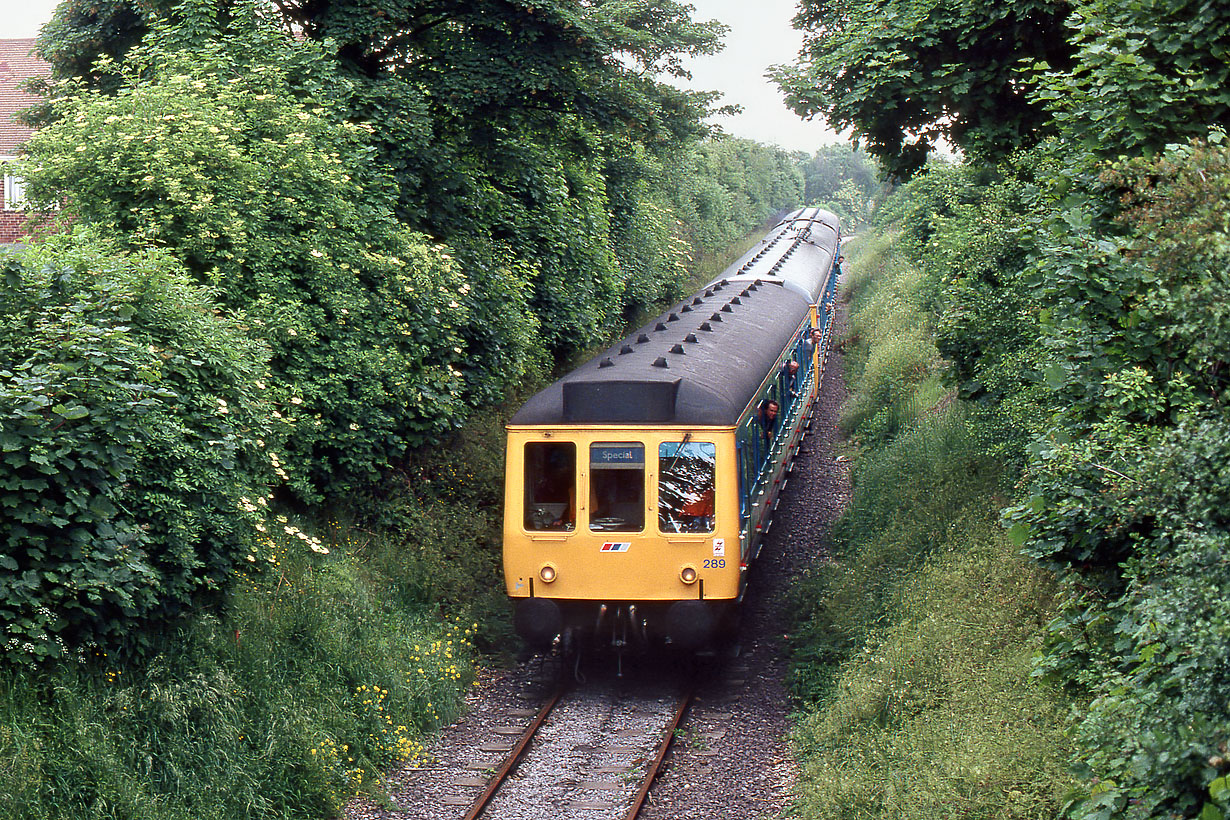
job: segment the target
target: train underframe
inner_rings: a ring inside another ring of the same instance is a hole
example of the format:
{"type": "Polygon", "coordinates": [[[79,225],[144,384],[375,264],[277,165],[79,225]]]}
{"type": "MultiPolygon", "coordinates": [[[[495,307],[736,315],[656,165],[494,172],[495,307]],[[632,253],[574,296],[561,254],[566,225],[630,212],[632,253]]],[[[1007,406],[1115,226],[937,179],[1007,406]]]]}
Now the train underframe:
{"type": "Polygon", "coordinates": [[[564,654],[572,654],[583,649],[608,650],[619,653],[664,647],[683,652],[698,652],[717,648],[734,637],[738,604],[736,600],[613,601],[570,600],[533,597],[518,599],[515,609],[515,629],[527,645],[539,651],[558,651],[564,654]]]}

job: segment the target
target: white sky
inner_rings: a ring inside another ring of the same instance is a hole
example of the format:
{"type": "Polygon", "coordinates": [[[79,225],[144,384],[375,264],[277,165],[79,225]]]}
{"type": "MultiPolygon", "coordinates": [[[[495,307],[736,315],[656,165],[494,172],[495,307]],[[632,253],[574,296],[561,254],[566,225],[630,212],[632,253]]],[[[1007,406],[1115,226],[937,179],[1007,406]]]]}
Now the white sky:
{"type": "Polygon", "coordinates": [[[796,0],[688,0],[695,8],[694,19],[704,21],[715,19],[729,26],[725,49],[717,54],[688,61],[686,65],[694,76],[690,87],[700,90],[716,90],[724,92],[723,103],[735,103],[743,107],[743,113],[715,121],[729,134],[812,154],[821,145],[845,141],[820,120],[803,121],[786,107],[776,86],[763,76],[770,65],[793,63],[802,44],[802,34],[792,28],[791,22],[796,10],[796,0]]]}
{"type": "MultiPolygon", "coordinates": [[[[762,76],[770,65],[793,62],[801,44],[801,34],[790,27],[795,10],[795,0],[688,0],[697,9],[693,16],[697,20],[717,19],[730,27],[725,50],[716,55],[689,61],[688,68],[693,74],[692,88],[723,91],[723,102],[741,105],[745,111],[737,116],[718,119],[717,124],[731,134],[810,153],[822,145],[843,140],[820,121],[804,122],[786,108],[776,87],[762,76]]],[[[39,28],[49,20],[58,0],[0,0],[0,38],[36,37],[39,28]]]]}
{"type": "Polygon", "coordinates": [[[40,27],[50,19],[58,0],[0,0],[0,38],[9,39],[27,38],[36,36],[40,27]]]}

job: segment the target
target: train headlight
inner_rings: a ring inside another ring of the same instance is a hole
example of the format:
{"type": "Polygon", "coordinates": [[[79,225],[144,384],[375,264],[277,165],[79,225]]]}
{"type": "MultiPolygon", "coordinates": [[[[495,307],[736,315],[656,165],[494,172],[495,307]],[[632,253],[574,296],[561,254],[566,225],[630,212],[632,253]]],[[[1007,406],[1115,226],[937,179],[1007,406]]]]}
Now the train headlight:
{"type": "Polygon", "coordinates": [[[551,583],[556,580],[557,574],[555,567],[549,564],[543,566],[540,570],[539,575],[542,581],[546,583],[551,583]]]}
{"type": "Polygon", "coordinates": [[[680,573],[680,579],[686,584],[693,584],[697,579],[697,572],[695,568],[691,566],[685,566],[680,573]]]}

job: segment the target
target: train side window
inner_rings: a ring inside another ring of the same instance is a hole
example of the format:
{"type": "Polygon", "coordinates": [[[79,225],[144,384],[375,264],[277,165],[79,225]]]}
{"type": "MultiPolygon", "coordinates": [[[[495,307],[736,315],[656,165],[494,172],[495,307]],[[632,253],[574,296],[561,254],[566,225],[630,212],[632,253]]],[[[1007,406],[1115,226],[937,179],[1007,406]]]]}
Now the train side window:
{"type": "Polygon", "coordinates": [[[590,446],[590,530],[595,531],[618,532],[636,532],[644,529],[645,509],[645,446],[638,442],[597,442],[590,446]]]}
{"type": "Polygon", "coordinates": [[[743,445],[741,471],[743,476],[742,493],[743,513],[744,517],[750,516],[751,498],[758,475],[758,464],[757,454],[760,441],[759,427],[754,417],[748,419],[741,429],[740,436],[743,445]]]}
{"type": "Polygon", "coordinates": [[[659,449],[659,529],[663,532],[713,532],[715,517],[715,484],[716,446],[711,442],[661,442],[659,449]]]}
{"type": "Polygon", "coordinates": [[[576,506],[576,445],[569,442],[556,443],[532,442],[525,445],[525,460],[524,525],[527,530],[571,530],[575,528],[576,506]]]}
{"type": "Polygon", "coordinates": [[[738,495],[740,502],[740,517],[741,519],[746,515],[745,478],[743,467],[744,455],[744,445],[741,435],[736,441],[736,454],[735,458],[738,469],[737,471],[738,495]]]}

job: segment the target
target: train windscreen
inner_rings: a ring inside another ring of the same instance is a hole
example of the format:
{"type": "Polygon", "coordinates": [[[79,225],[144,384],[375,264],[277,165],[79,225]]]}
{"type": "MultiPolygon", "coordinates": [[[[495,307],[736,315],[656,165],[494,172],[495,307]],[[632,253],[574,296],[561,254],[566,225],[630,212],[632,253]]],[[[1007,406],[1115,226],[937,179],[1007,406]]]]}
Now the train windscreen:
{"type": "Polygon", "coordinates": [[[574,443],[532,442],[525,445],[525,529],[530,530],[570,530],[575,528],[576,504],[576,448],[574,443]]]}
{"type": "Polygon", "coordinates": [[[714,491],[715,485],[716,445],[708,442],[662,442],[659,447],[659,530],[666,533],[681,532],[704,533],[713,531],[715,510],[714,491]]]}
{"type": "Polygon", "coordinates": [[[596,442],[590,446],[590,527],[591,531],[616,532],[638,532],[644,528],[645,508],[645,446],[638,442],[596,442]]]}

